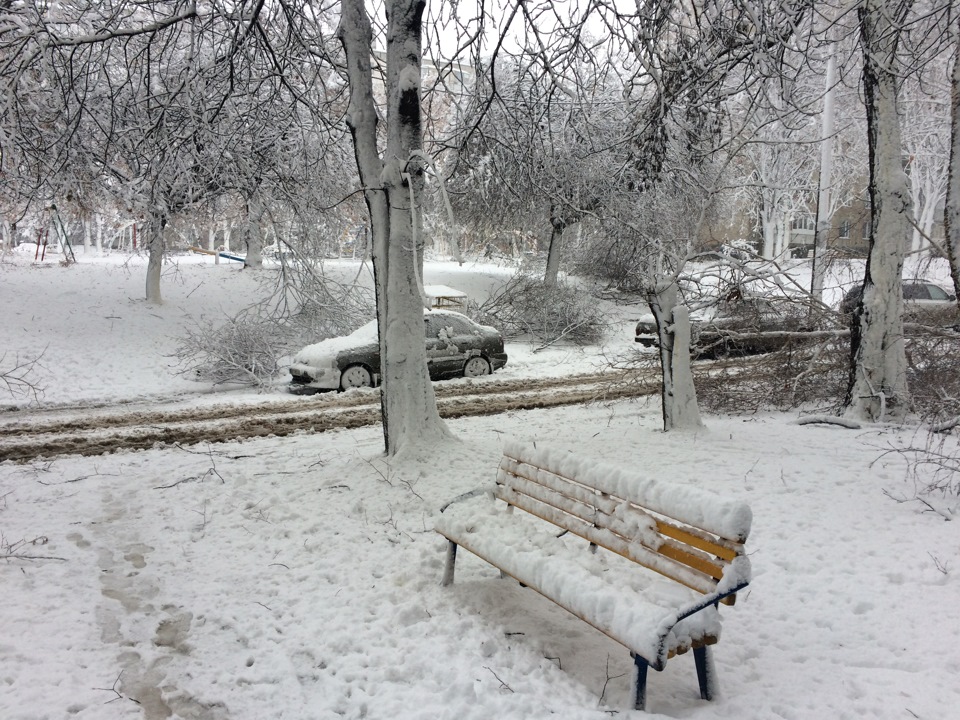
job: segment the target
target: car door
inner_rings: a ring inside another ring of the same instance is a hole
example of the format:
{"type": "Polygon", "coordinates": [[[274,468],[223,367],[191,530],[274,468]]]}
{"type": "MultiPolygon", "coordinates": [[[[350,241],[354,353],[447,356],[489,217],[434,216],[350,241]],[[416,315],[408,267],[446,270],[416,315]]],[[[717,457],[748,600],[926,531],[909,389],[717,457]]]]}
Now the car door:
{"type": "Polygon", "coordinates": [[[924,315],[930,311],[931,307],[931,299],[928,287],[925,283],[915,282],[903,283],[904,315],[906,320],[916,322],[922,322],[924,315]]]}
{"type": "Polygon", "coordinates": [[[437,378],[460,375],[471,343],[469,328],[455,316],[438,312],[425,315],[425,326],[428,363],[431,377],[437,378]]]}
{"type": "Polygon", "coordinates": [[[424,315],[425,340],[427,360],[430,377],[434,379],[444,377],[450,373],[450,367],[457,348],[450,348],[449,334],[441,314],[431,312],[424,315]]]}
{"type": "Polygon", "coordinates": [[[954,296],[935,283],[918,283],[914,286],[921,288],[920,296],[913,299],[907,299],[907,285],[904,286],[905,304],[905,319],[930,325],[955,326],[960,318],[954,296]]]}

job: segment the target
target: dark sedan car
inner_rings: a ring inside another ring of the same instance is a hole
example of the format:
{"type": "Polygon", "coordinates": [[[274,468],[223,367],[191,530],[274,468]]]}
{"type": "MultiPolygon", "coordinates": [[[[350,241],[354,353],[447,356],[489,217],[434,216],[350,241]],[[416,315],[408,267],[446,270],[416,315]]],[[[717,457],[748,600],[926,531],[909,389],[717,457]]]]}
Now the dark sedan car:
{"type": "MultiPolygon", "coordinates": [[[[432,380],[456,377],[475,377],[489,374],[505,366],[507,359],[502,334],[494,328],[480,325],[463,315],[452,311],[431,310],[424,313],[424,326],[428,368],[432,380]]],[[[353,387],[367,387],[377,385],[380,379],[380,359],[377,326],[375,319],[347,336],[328,339],[309,346],[298,352],[290,369],[293,391],[345,389],[353,387]]]]}
{"type": "MultiPolygon", "coordinates": [[[[710,358],[728,355],[748,355],[775,351],[784,347],[795,338],[789,334],[810,329],[810,320],[803,306],[786,298],[755,296],[742,297],[738,296],[708,308],[701,313],[691,315],[691,354],[695,357],[710,358]]],[[[639,320],[635,329],[635,341],[647,347],[657,347],[659,342],[655,320],[651,317],[639,320]]]]}

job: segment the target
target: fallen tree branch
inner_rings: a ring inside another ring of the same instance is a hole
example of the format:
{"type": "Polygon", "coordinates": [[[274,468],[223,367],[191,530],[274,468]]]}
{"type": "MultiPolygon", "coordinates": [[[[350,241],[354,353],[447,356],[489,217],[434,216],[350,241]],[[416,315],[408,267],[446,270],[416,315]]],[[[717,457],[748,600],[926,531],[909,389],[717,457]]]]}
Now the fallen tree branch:
{"type": "Polygon", "coordinates": [[[814,415],[797,419],[794,424],[798,425],[823,424],[835,425],[849,429],[862,429],[862,423],[837,416],[814,415]]]}

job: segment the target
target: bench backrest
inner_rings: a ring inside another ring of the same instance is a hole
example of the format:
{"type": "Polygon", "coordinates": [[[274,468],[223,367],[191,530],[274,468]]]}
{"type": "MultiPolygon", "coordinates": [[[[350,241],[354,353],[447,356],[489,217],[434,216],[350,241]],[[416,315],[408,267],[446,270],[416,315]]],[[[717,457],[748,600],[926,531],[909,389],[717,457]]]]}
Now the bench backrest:
{"type": "MultiPolygon", "coordinates": [[[[566,451],[511,444],[507,445],[498,472],[496,494],[500,499],[599,546],[625,557],[704,594],[714,592],[725,570],[734,559],[744,554],[744,544],[750,531],[751,515],[748,505],[695,487],[661,483],[640,477],[621,468],[580,458],[566,451]]],[[[733,605],[735,595],[722,601],[733,605]]]]}

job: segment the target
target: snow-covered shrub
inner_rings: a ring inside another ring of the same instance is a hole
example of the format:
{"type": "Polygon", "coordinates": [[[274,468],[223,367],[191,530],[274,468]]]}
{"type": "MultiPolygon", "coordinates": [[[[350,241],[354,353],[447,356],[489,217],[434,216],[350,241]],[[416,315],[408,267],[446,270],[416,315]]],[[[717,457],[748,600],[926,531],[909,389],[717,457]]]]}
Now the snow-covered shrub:
{"type": "Polygon", "coordinates": [[[478,321],[496,327],[507,337],[531,336],[545,343],[562,340],[581,345],[596,344],[602,337],[605,325],[605,319],[597,307],[596,301],[587,291],[562,282],[552,285],[545,284],[542,279],[521,273],[515,276],[478,307],[467,311],[478,321]]]}
{"type": "Polygon", "coordinates": [[[832,412],[838,410],[843,399],[849,375],[849,340],[846,336],[812,341],[792,341],[776,352],[752,356],[725,358],[715,363],[703,363],[694,365],[695,382],[701,406],[713,412],[737,413],[754,412],[764,409],[782,409],[806,408],[823,412],[832,412]]]}
{"type": "Polygon", "coordinates": [[[916,410],[924,421],[936,425],[960,416],[960,374],[956,370],[957,359],[960,355],[960,333],[950,329],[918,328],[911,330],[908,326],[906,333],[909,339],[906,345],[906,353],[908,369],[908,383],[916,410]]]}
{"type": "Polygon", "coordinates": [[[279,372],[279,358],[285,354],[287,333],[277,320],[263,317],[247,312],[242,312],[236,316],[226,318],[223,322],[206,321],[200,322],[181,339],[175,354],[180,363],[180,373],[197,379],[214,383],[242,383],[261,387],[270,382],[279,372]]]}
{"type": "MultiPolygon", "coordinates": [[[[695,364],[695,376],[699,399],[705,408],[719,412],[751,412],[763,409],[809,409],[821,412],[839,411],[849,383],[850,348],[848,336],[792,342],[777,352],[741,358],[727,358],[717,364],[695,364]]],[[[936,427],[960,418],[960,375],[956,371],[956,358],[960,356],[960,333],[948,329],[907,327],[908,386],[912,395],[913,412],[924,422],[936,427]]]]}
{"type": "Polygon", "coordinates": [[[45,392],[38,384],[34,377],[35,371],[39,366],[43,353],[34,358],[24,359],[17,355],[10,357],[6,352],[0,355],[0,391],[5,391],[10,398],[25,397],[32,397],[35,402],[45,392]]]}
{"type": "Polygon", "coordinates": [[[914,490],[917,495],[931,498],[949,496],[960,497],[960,445],[956,436],[947,432],[930,431],[922,443],[912,447],[899,448],[895,451],[902,454],[908,464],[907,476],[914,486],[914,490]]]}
{"type": "Polygon", "coordinates": [[[262,387],[274,380],[281,369],[281,359],[306,345],[332,337],[348,334],[374,317],[373,303],[369,293],[359,286],[334,283],[316,272],[293,273],[287,267],[285,274],[265,277],[265,299],[231,317],[200,321],[181,339],[175,354],[180,366],[179,373],[195,379],[216,383],[239,383],[262,387]]]}

